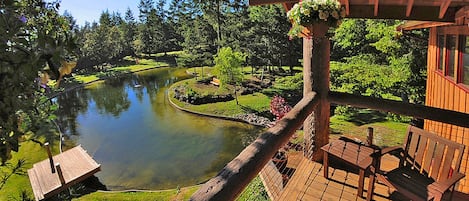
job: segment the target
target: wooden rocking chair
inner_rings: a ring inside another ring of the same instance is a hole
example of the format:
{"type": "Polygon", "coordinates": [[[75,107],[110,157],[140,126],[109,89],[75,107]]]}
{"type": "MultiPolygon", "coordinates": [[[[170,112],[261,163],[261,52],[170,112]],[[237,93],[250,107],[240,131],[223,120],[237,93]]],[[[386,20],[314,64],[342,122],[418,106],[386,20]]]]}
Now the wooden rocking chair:
{"type": "Polygon", "coordinates": [[[403,147],[391,147],[380,150],[373,154],[373,164],[371,169],[372,173],[370,176],[367,198],[368,201],[372,200],[374,188],[375,178],[386,185],[395,189],[403,195],[413,200],[441,200],[444,193],[451,188],[451,198],[456,183],[466,175],[459,172],[461,162],[465,147],[464,145],[454,142],[418,128],[410,126],[408,130],[406,139],[403,147]],[[400,158],[399,166],[391,171],[385,172],[380,170],[380,162],[381,156],[391,152],[398,152],[396,156],[400,158]]]}

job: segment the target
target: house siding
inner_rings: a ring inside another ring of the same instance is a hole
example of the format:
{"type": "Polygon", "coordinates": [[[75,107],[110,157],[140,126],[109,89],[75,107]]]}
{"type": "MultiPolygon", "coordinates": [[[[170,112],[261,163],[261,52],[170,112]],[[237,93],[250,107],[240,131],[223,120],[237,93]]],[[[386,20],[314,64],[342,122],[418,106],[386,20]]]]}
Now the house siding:
{"type": "MultiPolygon", "coordinates": [[[[429,106],[469,113],[469,89],[456,83],[452,78],[447,77],[441,72],[437,71],[437,61],[438,53],[437,40],[438,28],[430,28],[430,35],[428,44],[427,71],[426,105],[429,106]]],[[[463,157],[460,169],[460,172],[466,174],[466,177],[460,181],[457,187],[457,190],[465,193],[469,193],[469,166],[468,162],[469,158],[469,128],[465,128],[448,124],[427,120],[425,120],[424,129],[438,134],[446,138],[466,145],[466,148],[463,157]]]]}

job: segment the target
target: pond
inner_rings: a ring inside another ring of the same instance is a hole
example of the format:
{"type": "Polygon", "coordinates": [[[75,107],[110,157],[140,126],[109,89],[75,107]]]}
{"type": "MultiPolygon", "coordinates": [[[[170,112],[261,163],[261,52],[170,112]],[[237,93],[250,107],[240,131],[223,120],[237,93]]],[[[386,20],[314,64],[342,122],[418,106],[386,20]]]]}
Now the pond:
{"type": "Polygon", "coordinates": [[[167,96],[168,87],[175,82],[188,78],[184,69],[168,68],[162,68],[147,71],[124,77],[108,80],[101,84],[96,84],[66,93],[56,98],[60,106],[58,121],[66,139],[65,143],[69,147],[81,144],[101,166],[102,171],[95,175],[110,190],[136,189],[165,189],[193,185],[203,182],[215,175],[251,141],[261,132],[261,128],[242,123],[198,116],[174,109],[168,101],[167,96]]]}

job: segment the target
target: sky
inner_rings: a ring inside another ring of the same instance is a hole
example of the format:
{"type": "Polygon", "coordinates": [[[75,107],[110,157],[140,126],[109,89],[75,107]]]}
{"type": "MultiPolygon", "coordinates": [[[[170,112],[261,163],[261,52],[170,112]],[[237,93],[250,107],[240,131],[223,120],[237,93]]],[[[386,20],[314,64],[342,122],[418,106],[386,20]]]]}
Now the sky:
{"type": "Polygon", "coordinates": [[[101,13],[107,9],[110,13],[119,11],[123,18],[128,7],[131,9],[136,19],[138,15],[138,8],[139,0],[62,0],[59,11],[61,15],[66,10],[75,18],[78,25],[83,26],[86,20],[91,23],[94,21],[98,22],[101,13]]]}

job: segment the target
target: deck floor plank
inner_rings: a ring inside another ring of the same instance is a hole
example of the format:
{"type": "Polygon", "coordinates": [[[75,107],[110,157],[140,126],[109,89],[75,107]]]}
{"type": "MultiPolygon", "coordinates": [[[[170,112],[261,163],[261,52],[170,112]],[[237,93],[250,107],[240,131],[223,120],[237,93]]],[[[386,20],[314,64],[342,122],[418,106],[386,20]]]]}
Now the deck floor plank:
{"type": "MultiPolygon", "coordinates": [[[[293,175],[289,180],[285,187],[279,192],[277,192],[278,196],[272,200],[291,201],[340,200],[361,201],[366,200],[366,194],[368,190],[368,177],[365,178],[365,181],[363,197],[357,196],[358,180],[358,170],[351,169],[347,166],[345,166],[330,164],[329,168],[329,179],[323,178],[323,167],[321,163],[311,161],[303,157],[300,159],[293,175]]],[[[375,186],[373,199],[379,201],[400,200],[405,199],[400,194],[393,191],[393,190],[382,184],[377,183],[375,186]]],[[[383,169],[389,170],[398,165],[398,160],[392,156],[387,156],[382,164],[383,169]]],[[[453,200],[457,201],[464,200],[468,200],[468,195],[456,192],[453,200]]],[[[449,200],[447,195],[445,200],[449,200]]],[[[268,185],[264,186],[269,189],[268,185]]]]}

